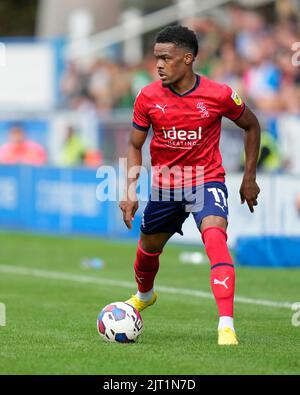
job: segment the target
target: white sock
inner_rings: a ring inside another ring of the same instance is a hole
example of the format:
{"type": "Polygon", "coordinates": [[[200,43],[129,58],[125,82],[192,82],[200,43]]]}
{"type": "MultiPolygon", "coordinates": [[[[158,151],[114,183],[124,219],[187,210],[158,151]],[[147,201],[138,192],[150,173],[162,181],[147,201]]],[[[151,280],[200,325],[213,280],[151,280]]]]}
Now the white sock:
{"type": "Polygon", "coordinates": [[[136,296],[142,301],[146,302],[149,301],[152,297],[154,292],[154,288],[151,289],[151,290],[145,293],[143,293],[139,291],[138,290],[136,296]]]}
{"type": "Polygon", "coordinates": [[[233,318],[228,316],[223,316],[219,318],[219,322],[218,329],[222,329],[226,327],[228,327],[235,331],[234,327],[233,318]]]}

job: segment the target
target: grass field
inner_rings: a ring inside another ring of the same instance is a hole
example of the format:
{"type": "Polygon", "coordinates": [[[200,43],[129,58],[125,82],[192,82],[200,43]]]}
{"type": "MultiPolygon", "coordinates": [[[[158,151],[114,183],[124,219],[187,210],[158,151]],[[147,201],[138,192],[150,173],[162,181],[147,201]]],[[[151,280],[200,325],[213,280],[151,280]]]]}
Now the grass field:
{"type": "Polygon", "coordinates": [[[157,278],[157,286],[169,288],[160,290],[158,302],[142,313],[145,328],[137,344],[113,344],[104,342],[96,332],[96,321],[98,313],[107,303],[127,299],[135,289],[132,264],[135,253],[135,243],[120,243],[98,239],[63,238],[7,233],[0,233],[0,302],[5,303],[7,312],[6,326],[0,328],[0,374],[300,374],[299,348],[300,328],[291,325],[293,311],[287,306],[268,306],[254,303],[253,299],[292,303],[300,300],[299,270],[268,270],[237,267],[237,296],[251,298],[250,303],[237,302],[235,323],[240,343],[239,347],[227,348],[217,346],[217,313],[214,300],[196,295],[179,294],[170,288],[188,289],[210,292],[208,263],[200,266],[179,263],[179,252],[193,248],[174,245],[167,246],[161,259],[161,268],[157,278]],[[80,264],[81,258],[99,256],[106,262],[102,269],[84,269],[80,264]]]}

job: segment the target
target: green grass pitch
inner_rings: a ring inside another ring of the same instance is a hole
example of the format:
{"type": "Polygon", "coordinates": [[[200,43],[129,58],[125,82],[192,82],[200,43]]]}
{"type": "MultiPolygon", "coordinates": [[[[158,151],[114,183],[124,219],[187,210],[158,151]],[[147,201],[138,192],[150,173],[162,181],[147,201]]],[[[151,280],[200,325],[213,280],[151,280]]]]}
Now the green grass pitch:
{"type": "MultiPolygon", "coordinates": [[[[0,327],[0,374],[210,374],[300,374],[299,348],[300,328],[293,326],[291,322],[293,311],[286,307],[272,307],[236,302],[235,323],[240,343],[238,347],[221,347],[217,345],[217,310],[213,299],[160,292],[157,303],[143,312],[144,330],[138,342],[134,344],[115,344],[103,342],[96,330],[96,321],[99,311],[108,303],[127,299],[134,291],[133,267],[132,263],[135,255],[135,243],[115,242],[101,239],[65,238],[8,233],[2,232],[0,236],[0,301],[6,305],[6,326],[0,327]],[[133,287],[74,281],[66,279],[58,279],[1,271],[1,265],[67,273],[99,279],[108,279],[131,282],[133,287]],[[80,264],[82,257],[101,257],[106,265],[101,269],[84,269],[80,264]]],[[[237,267],[236,274],[237,278],[236,295],[250,298],[289,302],[300,301],[299,270],[272,270],[237,267]]],[[[195,248],[168,244],[161,258],[161,267],[157,279],[158,286],[199,290],[210,292],[209,277],[209,265],[189,265],[180,263],[178,257],[181,250],[195,250],[195,248]]]]}

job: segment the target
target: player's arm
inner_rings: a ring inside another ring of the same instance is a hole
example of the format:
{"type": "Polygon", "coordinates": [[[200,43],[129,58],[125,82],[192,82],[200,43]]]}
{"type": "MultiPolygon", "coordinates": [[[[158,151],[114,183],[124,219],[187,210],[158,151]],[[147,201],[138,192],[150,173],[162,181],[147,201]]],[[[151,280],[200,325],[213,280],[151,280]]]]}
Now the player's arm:
{"type": "Polygon", "coordinates": [[[251,212],[254,212],[254,208],[257,204],[257,199],[260,189],[256,182],[256,171],[260,146],[260,137],[261,129],[257,118],[253,112],[246,106],[244,112],[235,122],[240,128],[244,129],[245,133],[244,145],[245,151],[245,163],[244,174],[240,189],[240,195],[242,204],[246,201],[251,212]]]}
{"type": "Polygon", "coordinates": [[[140,168],[142,164],[142,147],[147,137],[147,131],[143,131],[133,128],[130,135],[128,147],[127,162],[127,171],[125,175],[125,185],[123,198],[119,206],[123,213],[123,219],[128,229],[132,229],[132,223],[131,223],[138,208],[138,202],[136,192],[137,181],[140,174],[140,168]]]}

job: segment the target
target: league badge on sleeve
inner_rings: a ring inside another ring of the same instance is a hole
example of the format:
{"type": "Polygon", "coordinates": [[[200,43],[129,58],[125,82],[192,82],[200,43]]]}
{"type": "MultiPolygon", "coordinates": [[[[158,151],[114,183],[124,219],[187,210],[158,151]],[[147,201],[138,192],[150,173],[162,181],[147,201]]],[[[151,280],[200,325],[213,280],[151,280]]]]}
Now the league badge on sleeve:
{"type": "Polygon", "coordinates": [[[232,92],[231,97],[236,104],[236,105],[241,106],[243,102],[241,98],[235,90],[232,90],[232,92]]]}

